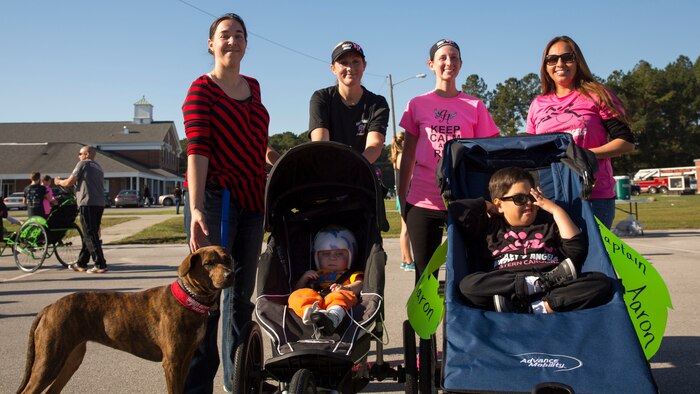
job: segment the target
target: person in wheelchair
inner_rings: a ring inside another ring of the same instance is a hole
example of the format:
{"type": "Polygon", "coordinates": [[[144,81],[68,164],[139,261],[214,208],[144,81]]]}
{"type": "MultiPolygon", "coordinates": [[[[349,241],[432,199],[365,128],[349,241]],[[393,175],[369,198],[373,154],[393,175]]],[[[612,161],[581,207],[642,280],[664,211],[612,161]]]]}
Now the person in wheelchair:
{"type": "Polygon", "coordinates": [[[290,307],[302,320],[307,325],[314,325],[319,328],[322,334],[326,336],[331,336],[343,319],[347,311],[358,303],[358,297],[362,288],[363,276],[363,271],[351,271],[352,259],[356,255],[357,245],[354,235],[347,228],[336,225],[331,225],[323,228],[315,236],[313,246],[313,254],[318,271],[309,270],[305,272],[295,285],[295,291],[290,294],[288,301],[290,307]]]}
{"type": "Polygon", "coordinates": [[[581,267],[587,256],[588,242],[586,235],[578,228],[564,209],[544,196],[540,188],[535,189],[533,176],[525,168],[509,167],[494,172],[489,181],[489,191],[493,204],[483,198],[458,200],[447,206],[464,239],[477,239],[481,242],[483,267],[475,272],[464,277],[459,284],[460,291],[467,304],[474,307],[501,312],[530,313],[548,313],[569,311],[599,306],[609,301],[612,296],[612,280],[600,272],[581,273],[581,267]]]}
{"type": "Polygon", "coordinates": [[[9,210],[1,198],[0,200],[0,237],[4,240],[5,238],[10,236],[10,234],[6,232],[4,225],[3,219],[7,220],[10,224],[21,225],[23,222],[14,218],[9,215],[9,210]]]}

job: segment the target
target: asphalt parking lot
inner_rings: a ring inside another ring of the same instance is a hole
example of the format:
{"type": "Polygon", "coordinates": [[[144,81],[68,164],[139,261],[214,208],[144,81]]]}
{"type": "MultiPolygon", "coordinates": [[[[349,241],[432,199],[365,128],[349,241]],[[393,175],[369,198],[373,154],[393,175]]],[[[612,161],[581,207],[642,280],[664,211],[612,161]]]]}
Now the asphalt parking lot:
{"type": "MultiPolygon", "coordinates": [[[[0,368],[0,393],[14,392],[18,387],[24,368],[28,331],[35,314],[46,305],[69,293],[93,289],[131,291],[169,284],[175,279],[177,266],[188,252],[185,245],[135,245],[107,246],[104,250],[110,266],[110,273],[102,275],[89,275],[63,269],[53,257],[39,271],[29,274],[19,271],[10,256],[0,256],[0,368]]],[[[700,269],[698,258],[700,251],[700,230],[676,231],[649,231],[642,237],[624,239],[627,243],[645,256],[663,276],[669,288],[674,306],[669,313],[667,328],[660,350],[651,361],[652,371],[662,393],[693,393],[700,384],[700,332],[696,329],[700,324],[700,313],[696,305],[700,291],[697,285],[700,269]]],[[[85,360],[64,391],[68,393],[157,393],[166,391],[161,365],[96,344],[89,344],[85,360]]],[[[387,239],[384,246],[389,258],[386,271],[386,322],[388,337],[384,355],[393,366],[403,362],[401,325],[405,317],[405,302],[413,287],[413,275],[399,270],[398,239],[387,239]]],[[[403,393],[400,383],[386,382],[372,382],[363,392],[403,393]]],[[[221,393],[221,367],[215,385],[215,393],[221,393]]],[[[130,224],[134,226],[146,226],[146,222],[130,224]]],[[[127,230],[111,229],[116,233],[127,230]]]]}

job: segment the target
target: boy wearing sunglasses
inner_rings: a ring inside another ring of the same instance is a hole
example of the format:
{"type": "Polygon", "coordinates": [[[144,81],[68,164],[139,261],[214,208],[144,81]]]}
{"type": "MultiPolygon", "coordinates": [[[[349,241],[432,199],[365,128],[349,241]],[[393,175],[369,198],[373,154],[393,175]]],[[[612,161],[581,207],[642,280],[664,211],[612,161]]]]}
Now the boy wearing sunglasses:
{"type": "Polygon", "coordinates": [[[553,313],[600,306],[610,300],[612,292],[611,280],[602,273],[592,272],[581,274],[580,269],[586,257],[588,244],[586,235],[577,227],[564,209],[544,196],[540,188],[535,188],[533,178],[527,170],[516,167],[509,167],[494,172],[489,182],[489,190],[493,203],[482,198],[461,200],[452,203],[447,207],[462,235],[468,240],[477,240],[481,253],[480,260],[481,264],[474,273],[466,276],[460,281],[460,290],[467,304],[474,307],[501,312],[532,313],[553,313]]]}

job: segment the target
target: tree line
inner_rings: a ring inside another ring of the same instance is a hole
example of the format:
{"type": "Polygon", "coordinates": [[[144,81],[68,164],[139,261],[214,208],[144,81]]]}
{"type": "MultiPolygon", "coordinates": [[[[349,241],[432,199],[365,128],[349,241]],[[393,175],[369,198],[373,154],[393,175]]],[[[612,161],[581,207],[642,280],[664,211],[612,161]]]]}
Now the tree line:
{"type": "MultiPolygon", "coordinates": [[[[693,62],[686,56],[682,55],[661,70],[642,60],[630,71],[615,70],[605,79],[595,77],[611,89],[623,103],[629,123],[636,140],[637,148],[633,153],[613,159],[614,174],[619,175],[631,175],[641,168],[688,166],[693,164],[693,159],[700,159],[700,56],[693,62]]],[[[512,77],[490,89],[482,78],[475,74],[468,75],[461,90],[484,101],[503,136],[509,136],[524,132],[528,109],[533,99],[541,93],[541,83],[538,74],[530,73],[519,79],[512,77]]],[[[270,135],[269,142],[280,154],[299,144],[309,141],[306,131],[296,134],[290,131],[270,135]]],[[[392,167],[389,162],[390,136],[383,152],[376,164],[383,172],[385,184],[389,187],[394,185],[392,167]]],[[[186,148],[181,159],[181,167],[186,166],[186,148]]],[[[186,143],[183,139],[183,148],[186,143]]]]}

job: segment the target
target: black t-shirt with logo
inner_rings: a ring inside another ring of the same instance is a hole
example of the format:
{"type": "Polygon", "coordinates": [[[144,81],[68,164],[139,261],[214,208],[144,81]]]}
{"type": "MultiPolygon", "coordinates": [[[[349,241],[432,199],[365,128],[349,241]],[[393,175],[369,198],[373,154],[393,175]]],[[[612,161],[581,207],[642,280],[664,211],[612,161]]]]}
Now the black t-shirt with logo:
{"type": "Polygon", "coordinates": [[[39,184],[31,184],[24,189],[24,195],[26,199],[27,203],[27,211],[28,217],[36,216],[47,217],[46,213],[44,212],[43,201],[47,193],[46,189],[43,185],[39,184]]]}
{"type": "Polygon", "coordinates": [[[329,130],[329,137],[330,141],[340,142],[350,146],[355,150],[361,153],[365,150],[367,135],[368,131],[376,131],[386,136],[389,117],[389,107],[386,100],[383,96],[374,94],[363,87],[363,96],[356,105],[350,106],[344,104],[338,91],[338,87],[335,85],[330,87],[318,90],[311,96],[310,107],[309,132],[317,128],[325,128],[329,130]]]}

